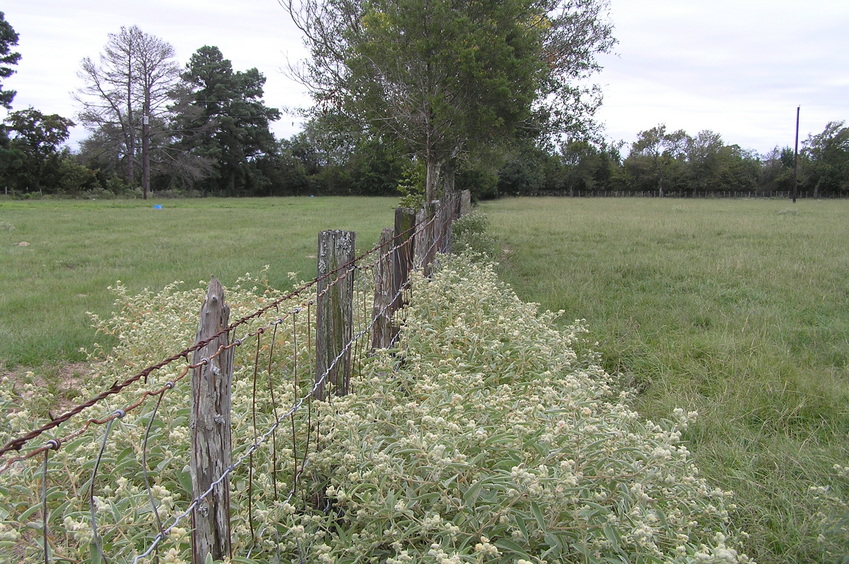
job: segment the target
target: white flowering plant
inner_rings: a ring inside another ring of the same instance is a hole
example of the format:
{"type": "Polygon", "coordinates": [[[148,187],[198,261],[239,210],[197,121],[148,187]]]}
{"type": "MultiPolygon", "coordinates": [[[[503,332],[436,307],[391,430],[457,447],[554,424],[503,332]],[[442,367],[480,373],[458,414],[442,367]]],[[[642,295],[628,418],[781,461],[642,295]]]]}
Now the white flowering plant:
{"type": "MultiPolygon", "coordinates": [[[[498,279],[491,264],[462,256],[446,259],[429,280],[417,275],[396,348],[359,356],[352,393],[325,403],[305,404],[284,427],[231,475],[233,562],[383,562],[387,563],[748,562],[735,548],[742,533],[729,521],[730,496],[701,479],[680,436],[695,414],[676,409],[668,421],[645,421],[629,407],[630,394],[600,368],[580,322],[557,330],[557,315],[523,302],[498,279]],[[295,488],[293,475],[303,476],[295,488]]],[[[90,478],[104,431],[66,445],[51,458],[48,497],[52,549],[61,558],[98,561],[91,520],[94,513],[104,555],[123,561],[145,549],[158,531],[150,497],[168,526],[192,499],[188,465],[188,385],[181,383],[167,394],[155,418],[152,405],[115,423],[93,490],[90,478]],[[147,460],[147,478],[139,467],[147,460]]],[[[237,357],[232,400],[234,460],[247,450],[283,411],[311,389],[311,335],[308,319],[301,314],[261,340],[248,339],[237,357]]],[[[93,391],[116,374],[171,354],[177,334],[191,340],[203,289],[182,291],[175,287],[134,297],[121,293],[119,313],[98,326],[118,336],[121,343],[105,361],[100,381],[85,384],[93,391]]],[[[21,463],[0,476],[0,545],[28,557],[39,555],[39,524],[41,466],[21,463]]],[[[157,549],[163,562],[189,561],[189,520],[177,523],[157,549]]],[[[235,317],[279,295],[261,284],[227,290],[235,317]]],[[[3,388],[0,399],[8,410],[0,438],[14,436],[28,427],[23,408],[14,408],[14,394],[3,388]]],[[[168,367],[148,387],[177,376],[168,367]]]]}

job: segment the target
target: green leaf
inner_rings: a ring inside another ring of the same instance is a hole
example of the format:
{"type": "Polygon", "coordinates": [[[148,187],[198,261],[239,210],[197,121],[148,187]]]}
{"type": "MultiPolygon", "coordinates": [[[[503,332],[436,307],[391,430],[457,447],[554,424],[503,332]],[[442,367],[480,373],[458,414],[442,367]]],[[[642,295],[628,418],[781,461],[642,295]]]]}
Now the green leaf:
{"type": "Polygon", "coordinates": [[[531,560],[531,557],[526,553],[525,548],[513,541],[505,538],[494,540],[493,544],[501,550],[506,556],[515,557],[531,560]]]}
{"type": "Polygon", "coordinates": [[[546,521],[543,513],[537,502],[533,501],[531,503],[531,509],[540,529],[544,531],[546,530],[546,521]]]}
{"type": "Polygon", "coordinates": [[[522,515],[518,513],[514,513],[514,518],[517,526],[522,533],[525,540],[529,539],[527,527],[525,520],[522,515]]]}
{"type": "Polygon", "coordinates": [[[621,538],[617,530],[608,523],[605,523],[602,527],[603,532],[605,537],[611,545],[614,551],[619,552],[620,550],[621,538]]]}
{"type": "Polygon", "coordinates": [[[479,496],[481,489],[484,484],[484,480],[480,480],[473,484],[470,488],[464,492],[463,497],[464,504],[468,507],[474,507],[475,504],[479,496]]]}

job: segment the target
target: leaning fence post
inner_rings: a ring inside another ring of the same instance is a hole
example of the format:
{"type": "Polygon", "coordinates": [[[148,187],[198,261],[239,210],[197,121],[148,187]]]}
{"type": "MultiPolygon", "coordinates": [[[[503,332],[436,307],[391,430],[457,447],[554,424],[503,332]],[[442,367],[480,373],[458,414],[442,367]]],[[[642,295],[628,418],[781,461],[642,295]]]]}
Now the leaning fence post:
{"type": "Polygon", "coordinates": [[[212,277],[201,311],[196,342],[211,341],[194,353],[193,364],[203,364],[192,373],[192,409],[190,423],[192,442],[190,465],[194,498],[199,500],[192,514],[193,529],[192,538],[192,563],[199,564],[205,562],[209,553],[215,561],[231,556],[229,479],[225,478],[213,487],[209,494],[200,498],[223,474],[230,465],[231,455],[230,397],[232,374],[232,351],[228,347],[229,335],[227,331],[230,311],[224,300],[223,288],[217,279],[212,277]]]}
{"type": "Polygon", "coordinates": [[[316,399],[323,401],[326,397],[326,385],[331,385],[336,395],[341,396],[348,394],[350,381],[351,359],[350,343],[353,335],[353,303],[355,240],[354,231],[321,231],[318,242],[318,272],[316,328],[316,399]]]}
{"type": "Polygon", "coordinates": [[[374,301],[372,313],[373,326],[372,333],[372,349],[388,348],[396,337],[391,324],[393,312],[392,306],[395,298],[392,293],[394,272],[393,265],[393,229],[387,228],[382,231],[378,247],[378,258],[375,269],[374,292],[374,301]]]}

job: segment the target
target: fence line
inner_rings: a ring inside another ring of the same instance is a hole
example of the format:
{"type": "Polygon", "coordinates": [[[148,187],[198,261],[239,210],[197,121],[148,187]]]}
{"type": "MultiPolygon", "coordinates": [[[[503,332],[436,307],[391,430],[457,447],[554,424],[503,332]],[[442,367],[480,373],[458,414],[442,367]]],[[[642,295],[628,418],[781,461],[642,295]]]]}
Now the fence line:
{"type": "MultiPolygon", "coordinates": [[[[378,247],[373,247],[348,263],[339,266],[337,270],[329,272],[322,276],[317,277],[273,302],[242,318],[204,340],[199,341],[177,353],[139,372],[120,383],[115,383],[108,389],[91,399],[70,409],[58,417],[54,417],[47,423],[18,438],[8,441],[0,450],[0,456],[12,451],[20,451],[25,444],[68,420],[112,395],[120,393],[126,388],[142,379],[146,380],[154,372],[182,358],[187,360],[189,355],[204,347],[214,340],[259,317],[307,291],[338,272],[344,272],[329,283],[328,288],[343,279],[357,262],[377,251],[378,247]]],[[[77,438],[77,434],[61,439],[53,439],[39,449],[26,456],[9,459],[0,470],[0,474],[7,469],[9,464],[43,453],[46,448],[57,450],[69,439],[77,438]],[[60,446],[51,446],[57,442],[60,446]]],[[[160,394],[164,389],[146,392],[143,399],[127,407],[124,411],[130,411],[140,405],[147,397],[160,394]]],[[[414,235],[425,229],[433,222],[433,217],[420,224],[415,224],[410,230],[414,235]]],[[[115,412],[102,419],[89,419],[86,423],[101,425],[116,417],[115,412]]],[[[184,378],[189,370],[198,367],[202,364],[188,364],[176,380],[184,378]]],[[[207,361],[218,356],[222,351],[221,347],[217,352],[201,361],[207,361]]],[[[238,339],[225,348],[242,345],[238,339]]],[[[397,240],[403,234],[394,236],[397,240]]]]}
{"type": "MultiPolygon", "coordinates": [[[[0,450],[0,479],[12,466],[43,454],[42,493],[42,547],[45,563],[50,561],[48,470],[52,451],[57,451],[96,425],[106,425],[88,484],[88,511],[92,537],[92,548],[103,562],[107,562],[101,531],[98,526],[95,487],[114,424],[155,396],[156,401],[147,423],[141,447],[142,480],[157,532],[144,551],[134,557],[133,563],[152,555],[164,540],[186,519],[192,517],[192,547],[196,544],[197,516],[217,487],[229,482],[231,474],[247,463],[248,519],[251,539],[249,554],[257,548],[262,533],[254,530],[253,500],[254,456],[265,443],[271,442],[271,475],[274,501],[278,503],[278,455],[277,432],[287,419],[291,422],[291,483],[283,507],[299,495],[305,496],[301,482],[311,456],[320,447],[321,431],[313,421],[312,401],[328,381],[330,374],[343,364],[356,363],[359,373],[363,360],[377,348],[392,345],[397,337],[397,313],[409,299],[409,272],[415,268],[429,273],[437,253],[450,251],[450,225],[458,215],[461,202],[455,198],[445,198],[403,229],[400,219],[411,212],[396,211],[396,227],[392,236],[384,235],[375,247],[303,285],[250,314],[206,337],[199,331],[196,344],[139,372],[42,426],[6,443],[0,450]],[[171,390],[192,371],[196,375],[229,368],[231,372],[235,350],[250,340],[253,344],[251,413],[252,445],[240,445],[241,454],[232,462],[227,459],[210,483],[199,488],[194,469],[192,500],[183,512],[168,518],[166,527],[159,511],[148,471],[149,443],[160,406],[167,391],[171,390]],[[326,366],[312,365],[320,334],[313,322],[313,308],[333,289],[347,280],[353,291],[350,307],[354,310],[348,337],[326,366]],[[180,359],[188,363],[162,386],[141,392],[136,400],[100,419],[90,418],[61,438],[54,438],[24,454],[2,460],[3,455],[21,451],[30,442],[111,396],[120,394],[134,384],[180,359]],[[280,329],[291,318],[292,354],[277,371],[291,372],[293,380],[285,384],[295,400],[288,409],[279,410],[272,378],[279,347],[275,347],[280,329]],[[270,398],[271,421],[261,435],[257,417],[257,386],[261,362],[265,367],[265,359],[261,357],[263,334],[270,332],[266,373],[270,398]],[[216,339],[233,336],[236,330],[272,311],[278,312],[278,317],[248,332],[244,337],[218,344],[216,339]],[[299,442],[295,417],[306,406],[306,432],[299,442]],[[299,331],[307,338],[306,363],[300,362],[299,331]],[[305,365],[310,384],[303,390],[299,379],[305,365]],[[303,298],[297,306],[280,313],[281,306],[296,299],[303,298]],[[213,342],[218,345],[212,353],[202,357],[202,351],[213,342]],[[363,274],[373,270],[373,288],[363,274]],[[190,364],[187,356],[192,353],[196,356],[190,364]],[[373,254],[373,262],[364,263],[373,254]],[[374,295],[369,305],[369,293],[374,295]]],[[[203,545],[214,557],[232,556],[228,540],[213,551],[203,545]]],[[[192,552],[194,561],[205,557],[192,552]]],[[[279,540],[280,532],[273,526],[275,538],[279,540]]],[[[328,394],[325,401],[332,403],[332,394],[328,394]]]]}

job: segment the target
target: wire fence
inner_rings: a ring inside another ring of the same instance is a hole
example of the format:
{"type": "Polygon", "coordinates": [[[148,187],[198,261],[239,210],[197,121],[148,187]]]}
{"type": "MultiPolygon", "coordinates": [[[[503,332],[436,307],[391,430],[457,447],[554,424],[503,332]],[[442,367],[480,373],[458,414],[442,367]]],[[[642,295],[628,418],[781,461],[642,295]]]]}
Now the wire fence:
{"type": "Polygon", "coordinates": [[[450,252],[451,224],[468,206],[468,193],[431,204],[421,211],[397,209],[394,230],[386,229],[376,247],[354,257],[354,233],[325,231],[319,236],[342,240],[342,250],[319,247],[319,276],[231,323],[226,298],[216,280],[210,283],[194,344],[115,383],[101,393],[0,446],[0,551],[25,560],[39,553],[44,562],[74,561],[84,552],[93,562],[158,561],[163,555],[183,553],[190,544],[193,562],[233,557],[277,559],[286,531],[279,524],[285,515],[305,506],[326,510],[321,477],[310,471],[310,462],[325,441],[332,440],[332,429],[321,429],[321,413],[355,386],[376,349],[392,347],[403,320],[403,307],[411,298],[410,273],[416,269],[428,273],[440,254],[450,252]],[[214,405],[208,410],[203,404],[217,393],[214,405]]]}

